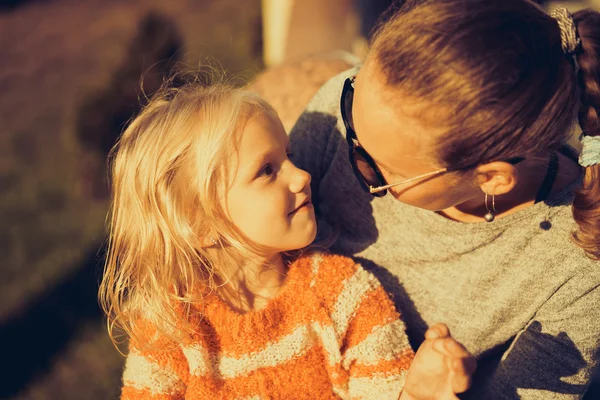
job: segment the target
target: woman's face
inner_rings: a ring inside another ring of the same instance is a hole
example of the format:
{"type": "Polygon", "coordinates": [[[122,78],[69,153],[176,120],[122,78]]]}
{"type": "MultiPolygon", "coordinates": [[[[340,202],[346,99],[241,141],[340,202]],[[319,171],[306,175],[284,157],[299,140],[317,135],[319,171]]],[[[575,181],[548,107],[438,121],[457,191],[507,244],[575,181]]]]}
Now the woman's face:
{"type": "MultiPolygon", "coordinates": [[[[445,132],[441,116],[439,124],[435,119],[435,110],[425,109],[424,104],[403,95],[395,89],[386,87],[385,79],[378,67],[376,60],[372,57],[367,59],[356,78],[352,111],[353,123],[359,143],[372,157],[378,165],[387,182],[392,183],[411,178],[443,168],[435,154],[437,141],[445,132]],[[427,119],[422,117],[423,113],[427,114],[427,119]]],[[[468,201],[483,194],[471,174],[450,174],[446,173],[407,184],[396,186],[390,189],[390,193],[398,200],[417,207],[435,211],[443,210],[468,201]]]]}

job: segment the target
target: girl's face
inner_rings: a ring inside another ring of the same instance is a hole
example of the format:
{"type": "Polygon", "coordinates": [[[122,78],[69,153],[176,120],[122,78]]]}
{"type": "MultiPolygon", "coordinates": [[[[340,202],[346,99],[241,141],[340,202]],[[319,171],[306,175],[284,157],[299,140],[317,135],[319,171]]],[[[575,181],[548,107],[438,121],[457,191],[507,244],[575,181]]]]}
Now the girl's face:
{"type": "Polygon", "coordinates": [[[233,223],[248,239],[267,249],[267,252],[280,252],[299,249],[308,245],[314,240],[316,233],[316,223],[313,205],[311,204],[310,175],[306,172],[297,168],[288,158],[290,151],[288,138],[278,117],[269,113],[261,113],[252,116],[245,126],[240,139],[238,154],[238,168],[226,197],[227,208],[233,223]]]}
{"type": "MultiPolygon", "coordinates": [[[[385,79],[374,58],[368,58],[356,78],[352,111],[352,118],[357,137],[360,144],[376,162],[388,183],[401,181],[442,168],[435,154],[436,144],[439,137],[444,134],[443,121],[434,125],[425,123],[418,115],[423,106],[410,99],[402,99],[398,93],[394,93],[394,89],[386,87],[385,79]]],[[[393,187],[390,192],[395,198],[405,203],[422,208],[435,211],[443,210],[482,196],[481,190],[474,182],[473,177],[466,174],[461,177],[442,174],[434,177],[393,187]]]]}

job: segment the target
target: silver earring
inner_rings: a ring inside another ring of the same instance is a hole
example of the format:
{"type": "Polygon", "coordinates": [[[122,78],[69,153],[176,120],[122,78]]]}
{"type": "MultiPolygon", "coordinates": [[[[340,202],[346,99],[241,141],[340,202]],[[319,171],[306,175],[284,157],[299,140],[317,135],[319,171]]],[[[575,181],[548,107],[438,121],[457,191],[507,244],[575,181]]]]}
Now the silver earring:
{"type": "Polygon", "coordinates": [[[217,239],[213,238],[211,240],[213,246],[216,246],[218,243],[217,239]]]}
{"type": "Polygon", "coordinates": [[[496,196],[492,195],[492,209],[491,211],[488,205],[488,195],[489,194],[485,193],[485,205],[487,212],[484,216],[484,218],[486,222],[490,222],[494,221],[497,212],[495,208],[495,197],[496,196]]]}

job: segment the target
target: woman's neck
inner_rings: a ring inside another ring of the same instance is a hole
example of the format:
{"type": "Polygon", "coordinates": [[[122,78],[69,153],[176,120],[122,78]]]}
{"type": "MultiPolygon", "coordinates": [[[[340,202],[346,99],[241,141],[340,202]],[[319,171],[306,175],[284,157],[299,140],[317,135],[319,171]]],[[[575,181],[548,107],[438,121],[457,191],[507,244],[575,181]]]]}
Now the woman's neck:
{"type": "MultiPolygon", "coordinates": [[[[501,218],[527,208],[535,204],[536,196],[546,175],[550,156],[546,155],[541,161],[539,157],[536,161],[525,160],[517,166],[519,179],[514,189],[508,193],[495,198],[496,218],[501,218]]],[[[484,222],[483,216],[488,212],[485,202],[485,196],[481,195],[458,205],[439,212],[450,219],[462,222],[484,222]]],[[[552,196],[577,180],[581,171],[578,165],[571,159],[558,152],[558,173],[548,196],[552,196]]],[[[491,199],[488,206],[491,210],[491,199]]]]}
{"type": "Polygon", "coordinates": [[[228,289],[221,293],[221,297],[233,308],[240,312],[245,312],[264,308],[273,297],[275,297],[283,285],[287,275],[287,266],[281,252],[276,254],[260,257],[260,260],[255,260],[240,265],[230,276],[228,282],[228,289]]]}

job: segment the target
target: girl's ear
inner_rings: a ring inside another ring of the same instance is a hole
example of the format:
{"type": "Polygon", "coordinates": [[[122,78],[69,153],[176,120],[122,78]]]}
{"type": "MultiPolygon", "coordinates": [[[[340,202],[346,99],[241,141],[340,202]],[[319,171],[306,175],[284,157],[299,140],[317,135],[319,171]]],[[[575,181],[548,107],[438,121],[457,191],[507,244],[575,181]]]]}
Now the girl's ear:
{"type": "Polygon", "coordinates": [[[509,163],[501,161],[497,161],[477,166],[476,173],[477,184],[479,185],[483,192],[489,195],[500,195],[508,193],[515,187],[518,181],[518,173],[516,167],[509,163]]]}

